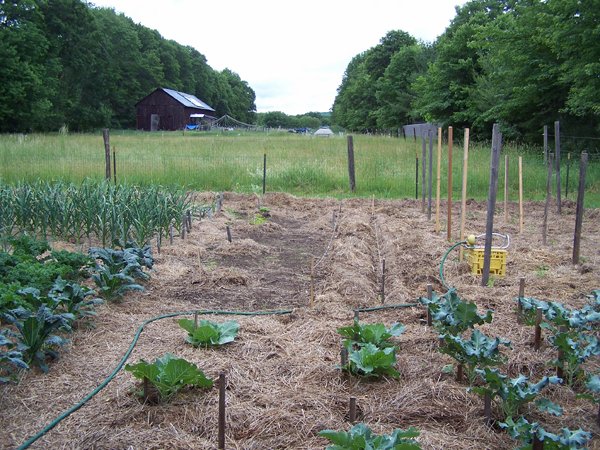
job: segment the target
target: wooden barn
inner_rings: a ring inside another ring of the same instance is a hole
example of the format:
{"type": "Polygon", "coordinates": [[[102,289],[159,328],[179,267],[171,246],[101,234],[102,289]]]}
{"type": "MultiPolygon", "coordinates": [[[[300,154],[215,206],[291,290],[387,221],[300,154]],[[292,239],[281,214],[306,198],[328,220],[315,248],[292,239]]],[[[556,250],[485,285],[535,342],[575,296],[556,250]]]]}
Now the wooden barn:
{"type": "Polygon", "coordinates": [[[165,130],[178,130],[183,129],[189,124],[201,122],[204,124],[209,124],[216,119],[214,109],[193,95],[165,88],[158,88],[139,101],[136,105],[136,119],[137,129],[150,131],[165,130]]]}

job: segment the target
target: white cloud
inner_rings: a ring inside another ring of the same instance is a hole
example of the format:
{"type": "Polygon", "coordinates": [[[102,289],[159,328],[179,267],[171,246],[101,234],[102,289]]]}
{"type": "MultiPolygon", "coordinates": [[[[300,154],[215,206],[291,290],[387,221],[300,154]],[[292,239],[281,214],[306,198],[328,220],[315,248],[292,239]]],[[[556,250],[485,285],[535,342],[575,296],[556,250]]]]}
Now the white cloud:
{"type": "Polygon", "coordinates": [[[256,93],[256,104],[259,112],[277,110],[292,114],[314,111],[326,111],[330,109],[347,65],[354,56],[374,46],[390,30],[402,30],[421,40],[431,42],[442,33],[455,14],[455,5],[464,4],[466,0],[422,0],[418,1],[376,0],[369,3],[356,0],[305,0],[301,2],[284,2],[272,0],[211,2],[187,0],[95,0],[95,5],[111,7],[150,28],[156,29],[165,37],[193,47],[206,56],[209,65],[216,70],[228,68],[240,75],[256,93]]]}

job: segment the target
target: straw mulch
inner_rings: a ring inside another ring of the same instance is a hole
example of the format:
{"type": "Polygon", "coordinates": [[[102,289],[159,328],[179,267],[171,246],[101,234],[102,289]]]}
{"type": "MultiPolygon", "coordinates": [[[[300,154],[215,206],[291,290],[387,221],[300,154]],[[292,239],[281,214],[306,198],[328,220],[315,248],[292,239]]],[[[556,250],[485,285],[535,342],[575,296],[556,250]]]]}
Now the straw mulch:
{"type": "MultiPolygon", "coordinates": [[[[356,396],[359,418],[378,433],[414,426],[422,432],[418,440],[424,449],[511,449],[517,445],[506,433],[483,425],[481,397],[467,391],[467,385],[441,370],[453,361],[439,352],[436,332],[424,325],[425,309],[413,307],[360,314],[363,322],[405,323],[406,331],[397,339],[399,379],[366,380],[343,375],[338,369],[340,340],[335,328],[352,323],[352,308],[380,305],[382,259],[386,259],[385,304],[410,303],[425,295],[428,282],[440,293],[439,262],[447,249],[445,207],[442,203],[441,233],[435,233],[435,220],[428,221],[417,201],[301,199],[281,194],[268,194],[262,201],[272,215],[264,225],[251,225],[257,206],[257,197],[227,194],[222,211],[210,220],[195,221],[190,235],[163,246],[145,293],[130,294],[121,302],[101,306],[96,320],[81,324],[72,337],[72,343],[46,375],[34,371],[24,375],[19,385],[0,387],[0,448],[16,447],[97,386],[112,371],[128,347],[138,326],[145,320],[161,314],[198,309],[255,311],[293,307],[293,314],[273,316],[237,316],[241,330],[235,342],[219,349],[195,349],[184,342],[185,333],[172,318],[152,323],[144,331],[129,361],[152,360],[169,352],[195,363],[215,381],[222,371],[227,375],[227,449],[317,449],[328,444],[317,432],[324,429],[348,429],[348,401],[356,396]],[[310,302],[311,264],[315,280],[314,302],[310,302]],[[226,225],[231,227],[233,242],[226,242],[226,225]]],[[[546,342],[538,353],[531,346],[533,329],[517,324],[514,312],[520,277],[526,277],[526,296],[560,301],[571,307],[582,307],[587,293],[600,287],[600,211],[588,210],[583,224],[582,264],[571,265],[575,207],[567,202],[560,217],[552,210],[547,248],[541,245],[542,204],[527,204],[524,233],[519,234],[516,204],[511,206],[509,223],[505,223],[501,206],[495,220],[496,230],[512,235],[505,278],[495,278],[492,285],[483,288],[455,252],[445,263],[446,280],[465,298],[476,302],[481,310],[494,309],[494,322],[480,328],[487,334],[512,340],[503,369],[515,377],[519,372],[536,379],[554,372],[547,364],[556,354],[546,342]]],[[[160,449],[209,449],[217,447],[218,389],[182,391],[169,402],[143,405],[133,393],[140,386],[128,372],[122,371],[105,389],[37,442],[31,448],[160,449]]],[[[565,416],[554,419],[526,407],[524,413],[556,432],[562,427],[582,428],[596,434],[589,448],[600,448],[595,416],[597,408],[565,387],[547,389],[548,397],[564,406],[565,416]]],[[[485,205],[469,201],[466,232],[479,234],[485,231],[485,205]]],[[[453,237],[457,240],[461,205],[454,205],[453,237]]],[[[600,361],[589,362],[588,369],[599,370],[600,361]]],[[[222,321],[233,317],[213,315],[206,318],[222,321]]]]}

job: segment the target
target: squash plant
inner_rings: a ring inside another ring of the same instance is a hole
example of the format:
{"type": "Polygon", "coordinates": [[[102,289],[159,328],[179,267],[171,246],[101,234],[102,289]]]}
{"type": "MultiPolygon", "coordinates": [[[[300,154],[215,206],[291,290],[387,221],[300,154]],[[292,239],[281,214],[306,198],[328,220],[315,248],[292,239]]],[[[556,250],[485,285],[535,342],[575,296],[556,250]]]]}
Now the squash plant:
{"type": "Polygon", "coordinates": [[[404,331],[406,327],[398,323],[392,324],[390,328],[386,328],[384,324],[380,323],[370,324],[360,324],[356,319],[352,326],[338,328],[337,331],[341,336],[360,344],[370,343],[382,348],[390,347],[394,345],[389,340],[390,338],[400,336],[404,331]]]}
{"type": "Polygon", "coordinates": [[[188,335],[186,341],[196,347],[200,346],[205,347],[222,345],[233,341],[237,335],[239,328],[239,323],[235,321],[229,321],[222,323],[218,323],[207,320],[200,320],[198,324],[192,320],[186,319],[180,319],[178,323],[180,327],[187,331],[188,335]]]}
{"type": "Polygon", "coordinates": [[[390,434],[379,435],[373,434],[369,427],[363,423],[358,423],[348,431],[322,430],[319,435],[328,439],[333,443],[325,448],[328,450],[421,450],[420,446],[413,438],[418,437],[420,433],[418,430],[412,427],[406,430],[396,429],[390,434]]]}
{"type": "Polygon", "coordinates": [[[141,380],[147,379],[158,391],[160,399],[165,400],[170,398],[184,387],[189,386],[203,388],[211,388],[213,385],[213,381],[205,376],[205,374],[195,365],[186,360],[167,353],[162,357],[157,359],[152,363],[148,363],[142,359],[136,364],[131,365],[127,363],[125,370],[131,372],[133,376],[141,380]]]}

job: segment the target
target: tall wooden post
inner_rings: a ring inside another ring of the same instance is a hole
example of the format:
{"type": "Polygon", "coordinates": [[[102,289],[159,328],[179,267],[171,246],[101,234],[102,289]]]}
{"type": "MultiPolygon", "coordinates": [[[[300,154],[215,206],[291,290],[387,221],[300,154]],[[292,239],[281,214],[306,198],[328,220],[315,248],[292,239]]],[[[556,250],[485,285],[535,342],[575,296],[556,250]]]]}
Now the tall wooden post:
{"type": "Polygon", "coordinates": [[[436,233],[440,233],[440,204],[441,182],[441,164],[442,142],[442,129],[440,126],[438,129],[438,135],[437,158],[437,165],[436,188],[436,225],[435,227],[436,233]]]}
{"type": "Polygon", "coordinates": [[[427,166],[426,151],[426,137],[422,134],[421,138],[422,144],[422,149],[421,160],[422,158],[421,167],[422,193],[421,198],[422,196],[421,203],[422,209],[422,213],[425,213],[426,191],[427,191],[426,186],[426,170],[427,166]]]}
{"type": "Polygon", "coordinates": [[[262,188],[262,192],[263,196],[265,195],[266,191],[266,182],[267,162],[267,157],[266,153],[264,153],[263,162],[263,173],[262,188]]]}
{"type": "Polygon", "coordinates": [[[355,192],[356,185],[355,178],[355,168],[354,155],[353,136],[349,135],[347,138],[348,160],[349,183],[351,192],[355,192]]]}
{"type": "Polygon", "coordinates": [[[519,156],[518,161],[518,165],[519,187],[519,233],[523,232],[524,219],[523,212],[523,177],[522,160],[522,156],[519,156]]]}
{"type": "Polygon", "coordinates": [[[450,241],[452,240],[452,159],[453,137],[453,129],[450,125],[448,128],[448,182],[447,205],[447,240],[450,241]]]}
{"type": "Polygon", "coordinates": [[[428,220],[431,220],[432,204],[432,175],[433,175],[432,171],[433,165],[432,166],[433,152],[433,136],[431,128],[428,133],[429,143],[429,153],[428,182],[428,220]]]}
{"type": "Polygon", "coordinates": [[[548,126],[544,124],[543,131],[543,137],[544,157],[544,164],[548,163],[547,162],[548,154],[548,126]]]}
{"type": "Polygon", "coordinates": [[[547,161],[547,171],[546,194],[546,200],[544,210],[542,232],[542,241],[543,245],[547,245],[547,240],[548,218],[549,210],[551,199],[551,186],[553,166],[553,153],[550,153],[549,158],[547,161]]]}
{"type": "Polygon", "coordinates": [[[560,122],[555,120],[555,154],[556,174],[557,192],[556,190],[557,202],[557,212],[560,216],[561,212],[561,184],[560,165],[561,161],[560,136],[560,122]]]}
{"type": "Polygon", "coordinates": [[[578,264],[580,253],[580,247],[582,224],[583,220],[584,206],[585,180],[588,161],[588,153],[584,151],[581,155],[580,166],[579,181],[577,202],[576,211],[576,219],[573,250],[573,264],[578,264]]]}
{"type": "Polygon", "coordinates": [[[105,151],[105,177],[109,182],[111,179],[111,166],[110,143],[109,128],[104,128],[103,131],[103,136],[105,151]]]}
{"type": "Polygon", "coordinates": [[[493,125],[492,148],[492,152],[490,174],[489,190],[487,208],[486,235],[484,249],[484,259],[482,275],[482,286],[487,286],[489,279],[489,273],[491,261],[491,251],[493,235],[493,226],[495,205],[496,201],[498,172],[499,158],[501,147],[501,136],[497,122],[493,125]]]}
{"type": "MultiPolygon", "coordinates": [[[[415,199],[418,200],[419,196],[419,188],[418,190],[419,184],[419,163],[418,152],[418,148],[419,147],[415,148],[415,199]]],[[[413,133],[415,145],[417,145],[416,130],[417,129],[413,127],[413,133]]]]}
{"type": "MultiPolygon", "coordinates": [[[[469,128],[465,128],[464,133],[464,144],[463,159],[462,190],[461,217],[460,238],[461,242],[465,238],[466,214],[467,181],[468,177],[469,135],[469,128]]],[[[464,248],[461,245],[459,255],[459,261],[463,261],[464,248]]]]}
{"type": "Polygon", "coordinates": [[[218,449],[220,450],[225,449],[225,436],[226,418],[225,414],[226,398],[226,382],[225,373],[219,373],[219,408],[218,421],[218,449]]]}
{"type": "Polygon", "coordinates": [[[508,185],[509,173],[509,156],[505,154],[505,160],[504,183],[504,220],[505,224],[508,224],[509,216],[508,211],[509,183],[508,185]]]}

